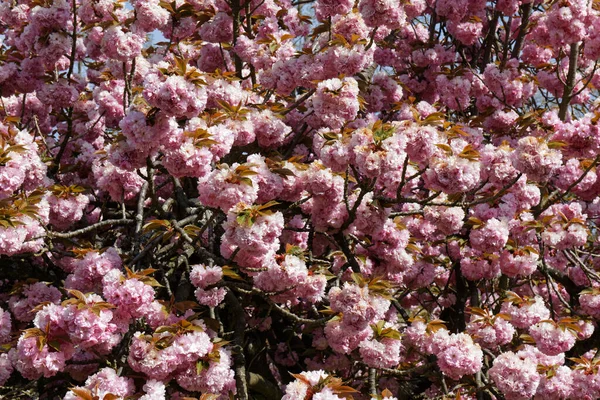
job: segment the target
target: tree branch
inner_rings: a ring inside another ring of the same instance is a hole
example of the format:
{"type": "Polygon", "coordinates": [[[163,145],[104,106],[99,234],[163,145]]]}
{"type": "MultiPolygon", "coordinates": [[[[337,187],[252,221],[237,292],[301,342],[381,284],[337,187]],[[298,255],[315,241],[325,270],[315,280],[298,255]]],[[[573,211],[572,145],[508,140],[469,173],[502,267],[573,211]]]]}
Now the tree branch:
{"type": "Polygon", "coordinates": [[[579,42],[571,44],[569,58],[569,67],[566,81],[564,86],[562,99],[560,103],[558,116],[563,122],[566,118],[569,104],[572,98],[572,92],[575,85],[575,81],[580,44],[579,42]]]}
{"type": "Polygon", "coordinates": [[[225,299],[232,318],[232,322],[234,326],[233,347],[233,356],[237,393],[237,398],[243,400],[248,400],[248,383],[245,363],[246,364],[244,352],[244,333],[246,322],[244,310],[233,292],[228,289],[225,299]]]}

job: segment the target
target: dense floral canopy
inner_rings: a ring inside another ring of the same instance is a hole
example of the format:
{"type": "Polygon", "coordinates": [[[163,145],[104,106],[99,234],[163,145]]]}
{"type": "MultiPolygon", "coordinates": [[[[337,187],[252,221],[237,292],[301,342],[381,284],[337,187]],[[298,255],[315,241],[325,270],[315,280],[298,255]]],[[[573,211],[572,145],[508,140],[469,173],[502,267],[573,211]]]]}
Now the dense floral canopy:
{"type": "Polygon", "coordinates": [[[600,399],[600,169],[599,91],[600,1],[585,0],[0,0],[0,397],[82,400],[247,399],[325,400],[346,399],[600,399]]]}

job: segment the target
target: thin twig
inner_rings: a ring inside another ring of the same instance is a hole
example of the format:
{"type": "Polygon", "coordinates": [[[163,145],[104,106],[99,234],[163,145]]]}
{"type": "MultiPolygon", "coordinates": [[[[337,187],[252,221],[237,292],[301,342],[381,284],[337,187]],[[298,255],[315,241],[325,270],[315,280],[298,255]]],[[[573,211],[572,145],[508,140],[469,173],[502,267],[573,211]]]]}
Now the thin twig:
{"type": "Polygon", "coordinates": [[[295,109],[303,103],[310,97],[315,93],[316,89],[312,88],[295,102],[291,105],[285,110],[280,114],[284,115],[288,115],[287,114],[295,109]]]}
{"type": "Polygon", "coordinates": [[[88,233],[103,227],[112,226],[116,226],[129,225],[135,223],[135,220],[131,219],[116,219],[114,220],[105,220],[78,230],[64,233],[58,232],[48,232],[48,236],[52,238],[71,238],[88,233]]]}

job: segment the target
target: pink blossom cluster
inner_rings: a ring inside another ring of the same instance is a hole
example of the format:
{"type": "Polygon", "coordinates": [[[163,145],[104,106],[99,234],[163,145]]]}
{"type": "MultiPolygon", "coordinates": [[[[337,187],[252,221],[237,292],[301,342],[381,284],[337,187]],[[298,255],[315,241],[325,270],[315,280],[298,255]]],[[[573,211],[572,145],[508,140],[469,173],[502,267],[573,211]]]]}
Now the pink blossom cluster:
{"type": "Polygon", "coordinates": [[[134,335],[129,351],[128,364],[136,371],[142,373],[152,379],[164,380],[178,369],[184,369],[188,364],[193,363],[199,358],[207,355],[212,349],[212,344],[208,335],[204,332],[199,331],[197,332],[192,332],[179,336],[173,337],[167,333],[148,337],[139,332],[134,335]],[[163,336],[167,339],[165,341],[168,346],[164,348],[159,344],[158,349],[156,345],[163,336]]]}
{"type": "Polygon", "coordinates": [[[359,102],[357,97],[359,92],[358,83],[352,78],[345,78],[342,80],[335,78],[323,81],[318,85],[315,94],[311,99],[309,103],[313,110],[312,123],[315,127],[324,126],[333,129],[337,129],[341,128],[344,122],[353,120],[356,116],[359,110],[359,102]]]}
{"type": "Polygon", "coordinates": [[[284,225],[284,218],[281,212],[271,212],[265,215],[258,215],[254,221],[251,220],[246,223],[247,219],[253,219],[252,213],[255,212],[252,208],[247,208],[244,204],[240,204],[238,209],[228,213],[227,221],[224,226],[225,230],[222,238],[221,249],[222,254],[226,257],[231,257],[235,254],[235,258],[241,267],[260,269],[270,259],[272,260],[279,248],[279,236],[281,235],[284,225]]]}
{"type": "Polygon", "coordinates": [[[540,376],[537,372],[537,364],[532,360],[528,358],[522,358],[518,355],[512,352],[506,352],[497,356],[492,367],[489,372],[491,378],[506,398],[512,400],[524,400],[530,398],[535,394],[541,380],[540,376]]]}
{"type": "Polygon", "coordinates": [[[102,278],[103,294],[107,301],[117,307],[116,311],[120,318],[126,319],[133,318],[140,318],[146,314],[146,310],[154,300],[155,296],[155,292],[152,286],[135,277],[128,278],[123,275],[119,269],[112,269],[102,278]]]}
{"type": "MultiPolygon", "coordinates": [[[[47,167],[41,160],[38,145],[33,136],[26,132],[0,123],[0,133],[3,137],[8,135],[9,140],[3,139],[0,143],[0,151],[2,155],[2,162],[0,162],[0,200],[8,200],[22,192],[33,195],[34,190],[48,182],[46,177],[47,167]]],[[[6,255],[10,256],[21,253],[40,251],[43,246],[42,238],[45,234],[43,226],[49,222],[49,208],[48,199],[45,195],[29,200],[38,218],[32,218],[33,215],[17,210],[6,210],[10,213],[5,218],[8,223],[0,225],[0,255],[6,255]]]]}
{"type": "Polygon", "coordinates": [[[548,228],[542,234],[542,239],[547,246],[552,246],[562,250],[563,249],[570,248],[583,245],[587,239],[588,233],[585,223],[586,217],[582,212],[581,204],[576,203],[557,205],[552,206],[549,210],[544,212],[542,215],[550,219],[548,228]],[[556,219],[560,217],[560,222],[556,219]]]}
{"type": "Polygon", "coordinates": [[[512,341],[515,331],[515,329],[511,323],[500,316],[491,318],[490,320],[484,320],[473,315],[467,327],[467,332],[472,335],[477,343],[487,348],[493,348],[510,343],[512,341]]]}
{"type": "Polygon", "coordinates": [[[323,370],[307,371],[297,376],[295,380],[287,385],[284,396],[283,395],[282,400],[291,400],[305,397],[312,394],[314,399],[324,399],[335,400],[344,398],[337,395],[333,387],[329,387],[326,385],[322,389],[317,385],[330,375],[323,370]],[[317,387],[317,392],[314,391],[313,387],[317,387]]]}
{"type": "Polygon", "coordinates": [[[0,2],[0,397],[12,398],[20,391],[34,398],[159,400],[195,398],[375,399],[421,398],[600,399],[600,366],[597,335],[600,301],[600,168],[600,72],[600,8],[595,0],[448,0],[234,0],[130,0],[21,0],[0,2]]]}
{"type": "Polygon", "coordinates": [[[329,295],[332,311],[341,314],[340,320],[333,320],[328,323],[325,328],[325,334],[331,348],[335,351],[341,353],[349,353],[358,347],[362,341],[368,338],[373,333],[369,325],[382,319],[389,306],[389,301],[384,298],[370,293],[367,286],[361,287],[355,284],[351,284],[347,282],[342,288],[333,287],[328,294],[329,295]]]}
{"type": "Polygon", "coordinates": [[[219,305],[223,300],[226,294],[226,288],[212,287],[221,281],[223,274],[221,268],[201,265],[195,265],[190,273],[190,280],[197,288],[195,292],[196,298],[200,304],[215,307],[219,305]]]}
{"type": "Polygon", "coordinates": [[[122,266],[122,260],[115,247],[111,247],[103,251],[91,251],[85,252],[82,256],[68,263],[66,269],[70,273],[65,281],[65,286],[70,289],[76,289],[85,292],[96,290],[100,291],[102,287],[102,279],[113,270],[119,270],[122,266]]]}
{"type": "Polygon", "coordinates": [[[242,166],[236,163],[230,166],[226,164],[220,166],[199,180],[198,186],[199,198],[202,203],[208,207],[219,208],[225,212],[230,210],[239,203],[248,204],[252,204],[258,198],[257,187],[252,178],[255,173],[252,169],[252,165],[242,166]],[[240,167],[251,172],[241,172],[240,167]]]}
{"type": "Polygon", "coordinates": [[[50,208],[50,223],[56,228],[62,230],[66,229],[81,219],[83,215],[83,212],[89,203],[89,198],[82,194],[80,194],[75,196],[61,197],[54,195],[48,197],[48,201],[50,208]]]}
{"type": "Polygon", "coordinates": [[[40,311],[35,314],[34,327],[25,331],[20,337],[15,348],[11,349],[9,356],[14,366],[21,374],[29,379],[36,379],[42,376],[48,377],[53,376],[64,369],[67,361],[73,358],[77,349],[95,354],[107,354],[119,343],[122,325],[113,318],[112,305],[103,301],[101,297],[95,294],[84,295],[80,292],[75,291],[72,299],[64,301],[61,305],[51,303],[42,307],[40,311]]]}
{"type": "MultiPolygon", "coordinates": [[[[110,368],[104,368],[95,374],[86,379],[85,384],[82,388],[88,390],[92,396],[96,396],[99,398],[104,398],[108,395],[112,395],[118,398],[124,398],[133,395],[135,391],[135,387],[132,379],[119,376],[116,371],[110,368]]],[[[76,400],[81,398],[77,392],[71,389],[64,398],[64,400],[76,400]]]]}
{"type": "MultiPolygon", "coordinates": [[[[8,300],[9,308],[14,318],[20,321],[33,321],[35,314],[33,311],[36,307],[45,303],[59,304],[62,296],[58,289],[43,282],[35,282],[37,283],[23,284],[8,300]]],[[[7,318],[10,314],[6,314],[7,318]]]]}
{"type": "Polygon", "coordinates": [[[465,333],[453,334],[448,335],[448,332],[444,330],[438,330],[432,339],[433,341],[433,352],[437,357],[437,362],[442,373],[452,379],[459,379],[465,375],[471,375],[481,370],[482,366],[483,352],[478,344],[474,343],[472,337],[465,333]]]}

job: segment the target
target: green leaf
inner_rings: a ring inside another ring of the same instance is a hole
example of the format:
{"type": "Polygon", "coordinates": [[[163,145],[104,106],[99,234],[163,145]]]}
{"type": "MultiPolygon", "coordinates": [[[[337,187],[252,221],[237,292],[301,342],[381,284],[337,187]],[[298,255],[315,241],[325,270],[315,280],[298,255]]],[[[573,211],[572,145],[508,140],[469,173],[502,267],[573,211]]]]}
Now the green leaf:
{"type": "Polygon", "coordinates": [[[236,272],[229,266],[223,266],[222,268],[223,276],[227,277],[231,279],[243,281],[244,279],[236,272]]]}
{"type": "Polygon", "coordinates": [[[401,338],[401,333],[396,330],[392,328],[385,328],[387,329],[383,329],[380,333],[380,337],[388,338],[398,340],[402,339],[401,338]]]}
{"type": "Polygon", "coordinates": [[[393,125],[389,123],[383,123],[379,119],[373,126],[373,137],[375,144],[379,145],[385,140],[393,136],[395,132],[395,129],[393,125]]]}
{"type": "Polygon", "coordinates": [[[236,222],[240,225],[242,226],[249,227],[255,222],[250,212],[246,211],[241,211],[236,218],[236,222]]]}
{"type": "Polygon", "coordinates": [[[201,374],[203,370],[208,369],[210,365],[208,361],[203,360],[199,360],[196,364],[196,371],[197,375],[199,375],[201,374]]]}

